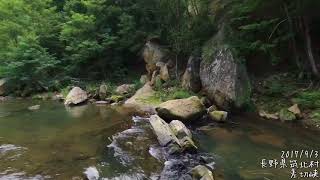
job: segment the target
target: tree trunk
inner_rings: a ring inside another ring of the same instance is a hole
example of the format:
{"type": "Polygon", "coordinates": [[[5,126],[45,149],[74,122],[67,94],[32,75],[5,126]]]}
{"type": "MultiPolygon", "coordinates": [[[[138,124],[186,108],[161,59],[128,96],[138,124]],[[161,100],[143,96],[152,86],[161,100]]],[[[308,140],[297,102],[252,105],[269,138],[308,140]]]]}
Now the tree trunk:
{"type": "Polygon", "coordinates": [[[298,68],[298,69],[302,70],[303,69],[301,63],[299,59],[299,55],[297,49],[296,40],[295,35],[293,22],[292,17],[291,18],[287,5],[288,4],[284,4],[284,9],[288,20],[290,33],[292,34],[291,41],[291,43],[290,41],[292,47],[294,59],[295,59],[295,62],[298,68]]]}
{"type": "Polygon", "coordinates": [[[175,67],[175,71],[176,79],[179,80],[178,69],[178,57],[176,53],[175,58],[175,65],[176,63],[175,67]]]}
{"type": "Polygon", "coordinates": [[[313,74],[318,78],[320,78],[320,74],[318,70],[316,65],[314,56],[312,50],[312,44],[310,34],[310,30],[308,22],[306,17],[303,17],[304,32],[304,34],[306,41],[306,49],[308,57],[312,70],[313,74]]]}

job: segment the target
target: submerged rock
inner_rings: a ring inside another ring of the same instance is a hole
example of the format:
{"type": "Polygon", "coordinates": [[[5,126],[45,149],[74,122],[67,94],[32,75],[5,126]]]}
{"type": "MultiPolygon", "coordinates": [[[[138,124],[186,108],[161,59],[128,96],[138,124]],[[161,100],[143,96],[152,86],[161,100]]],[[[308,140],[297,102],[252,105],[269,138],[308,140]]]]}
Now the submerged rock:
{"type": "Polygon", "coordinates": [[[28,107],[29,110],[34,111],[35,111],[40,109],[40,105],[36,105],[28,107]]]}
{"type": "Polygon", "coordinates": [[[88,96],[86,92],[86,91],[83,90],[79,87],[74,87],[69,93],[66,98],[64,104],[67,105],[77,105],[84,102],[88,100],[88,96]]]}
{"type": "MultiPolygon", "coordinates": [[[[189,153],[189,151],[182,151],[180,146],[175,143],[170,143],[164,147],[159,145],[159,143],[153,133],[152,127],[149,118],[134,117],[133,119],[134,123],[131,128],[117,134],[112,137],[112,143],[108,147],[113,151],[110,151],[121,164],[120,176],[113,178],[116,179],[159,179],[163,180],[174,179],[192,179],[191,175],[187,173],[197,165],[201,165],[212,164],[212,168],[214,169],[214,158],[209,154],[200,152],[194,153],[189,153]],[[175,153],[170,153],[170,149],[172,149],[176,148],[175,153]],[[127,167],[132,167],[128,173],[127,167]]],[[[155,115],[152,117],[157,119],[158,123],[165,124],[165,122],[155,115]]],[[[168,123],[165,127],[168,128],[168,123]]]]}
{"type": "Polygon", "coordinates": [[[278,114],[276,113],[273,114],[265,112],[266,111],[260,111],[259,114],[259,116],[264,118],[269,119],[278,120],[279,118],[278,114]]]}
{"type": "Polygon", "coordinates": [[[222,111],[211,111],[213,112],[209,112],[209,115],[212,120],[219,122],[226,122],[228,116],[228,112],[222,111]]]}
{"type": "Polygon", "coordinates": [[[204,106],[201,102],[199,98],[195,96],[186,99],[170,100],[159,105],[156,109],[157,112],[160,117],[168,121],[175,119],[177,119],[183,121],[190,121],[195,120],[199,118],[203,115],[205,114],[206,110],[204,106]]]}

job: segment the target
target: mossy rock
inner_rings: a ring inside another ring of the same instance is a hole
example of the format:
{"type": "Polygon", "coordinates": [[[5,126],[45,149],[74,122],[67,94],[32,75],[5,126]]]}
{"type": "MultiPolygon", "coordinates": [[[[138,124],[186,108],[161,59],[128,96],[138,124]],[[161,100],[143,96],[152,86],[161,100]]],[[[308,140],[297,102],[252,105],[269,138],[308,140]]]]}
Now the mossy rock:
{"type": "Polygon", "coordinates": [[[226,122],[227,120],[228,113],[224,111],[211,111],[213,112],[209,112],[209,115],[212,120],[219,122],[226,122]]]}
{"type": "Polygon", "coordinates": [[[282,109],[281,111],[280,109],[279,116],[279,117],[281,121],[292,121],[296,120],[296,118],[295,114],[291,112],[286,109],[282,109]]]}
{"type": "Polygon", "coordinates": [[[125,99],[125,97],[123,96],[117,95],[113,95],[109,98],[113,101],[111,102],[119,102],[125,99]]]}

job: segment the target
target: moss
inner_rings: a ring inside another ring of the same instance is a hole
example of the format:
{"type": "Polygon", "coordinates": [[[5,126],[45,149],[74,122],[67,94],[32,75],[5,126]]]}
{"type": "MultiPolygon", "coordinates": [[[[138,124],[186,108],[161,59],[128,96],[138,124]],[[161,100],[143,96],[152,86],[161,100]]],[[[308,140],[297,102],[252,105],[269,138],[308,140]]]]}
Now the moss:
{"type": "Polygon", "coordinates": [[[124,100],[124,97],[119,95],[113,95],[109,98],[114,102],[118,102],[124,100]]]}
{"type": "Polygon", "coordinates": [[[162,103],[164,101],[160,101],[162,100],[158,97],[156,96],[151,96],[146,98],[140,99],[139,98],[140,101],[146,104],[154,105],[158,105],[162,103]]]}
{"type": "Polygon", "coordinates": [[[60,92],[63,96],[64,98],[67,97],[68,94],[71,89],[71,86],[69,86],[62,88],[60,91],[60,92]]]}

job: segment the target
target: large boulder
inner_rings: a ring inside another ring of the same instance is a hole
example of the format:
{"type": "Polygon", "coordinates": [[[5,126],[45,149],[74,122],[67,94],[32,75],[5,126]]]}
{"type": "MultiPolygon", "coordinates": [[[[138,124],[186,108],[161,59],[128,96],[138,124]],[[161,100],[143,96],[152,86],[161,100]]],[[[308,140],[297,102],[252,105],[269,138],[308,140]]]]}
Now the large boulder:
{"type": "Polygon", "coordinates": [[[193,151],[197,149],[194,142],[193,142],[191,133],[189,129],[187,129],[183,123],[179,121],[175,120],[173,123],[169,124],[164,121],[164,120],[157,115],[152,115],[150,119],[150,123],[155,134],[161,146],[168,147],[168,152],[169,154],[173,154],[180,153],[186,151],[193,151]]]}
{"type": "Polygon", "coordinates": [[[187,67],[183,75],[182,80],[182,87],[186,89],[190,90],[194,92],[199,92],[201,89],[201,82],[199,73],[200,69],[200,64],[201,60],[199,57],[195,57],[191,56],[188,61],[187,67]]]}
{"type": "Polygon", "coordinates": [[[228,46],[225,39],[224,28],[220,28],[222,29],[209,41],[206,44],[203,48],[202,60],[200,64],[200,77],[202,85],[202,88],[208,97],[218,106],[222,109],[241,108],[249,103],[250,99],[251,91],[250,84],[246,69],[245,67],[235,55],[233,49],[228,46]]]}
{"type": "Polygon", "coordinates": [[[166,102],[160,104],[156,109],[157,112],[160,117],[168,121],[170,121],[175,119],[183,121],[190,121],[195,120],[199,118],[203,115],[205,114],[206,110],[204,106],[201,102],[199,98],[195,96],[185,99],[170,100],[166,102]]]}
{"type": "Polygon", "coordinates": [[[137,109],[139,111],[151,113],[155,113],[155,107],[157,104],[156,102],[152,101],[152,100],[155,95],[155,91],[154,91],[149,83],[146,83],[145,85],[136,92],[134,96],[125,101],[125,106],[129,107],[133,107],[137,109]]]}
{"type": "Polygon", "coordinates": [[[124,84],[122,85],[117,87],[115,91],[116,93],[121,95],[125,95],[134,91],[135,87],[135,85],[133,84],[124,84]]]}
{"type": "Polygon", "coordinates": [[[175,143],[179,145],[180,145],[179,141],[175,135],[174,134],[169,125],[162,119],[157,115],[152,115],[150,118],[150,123],[154,132],[156,135],[159,142],[161,146],[166,146],[170,143],[175,143]]]}
{"type": "Polygon", "coordinates": [[[7,87],[7,79],[3,78],[4,79],[0,79],[0,96],[6,95],[7,93],[8,88],[7,87]]]}
{"type": "Polygon", "coordinates": [[[157,68],[156,64],[159,62],[163,62],[167,61],[167,57],[168,51],[164,48],[157,42],[155,40],[151,39],[146,43],[144,48],[143,51],[143,58],[146,64],[146,69],[148,73],[148,74],[150,78],[152,74],[157,68]]]}
{"type": "Polygon", "coordinates": [[[67,105],[77,105],[82,103],[86,101],[87,101],[88,97],[87,93],[79,87],[74,87],[69,93],[66,98],[64,104],[67,105]]]}
{"type": "Polygon", "coordinates": [[[180,121],[176,120],[172,120],[174,121],[171,121],[169,125],[175,136],[179,137],[177,138],[182,138],[186,136],[190,138],[192,138],[192,134],[188,128],[180,121]]]}

